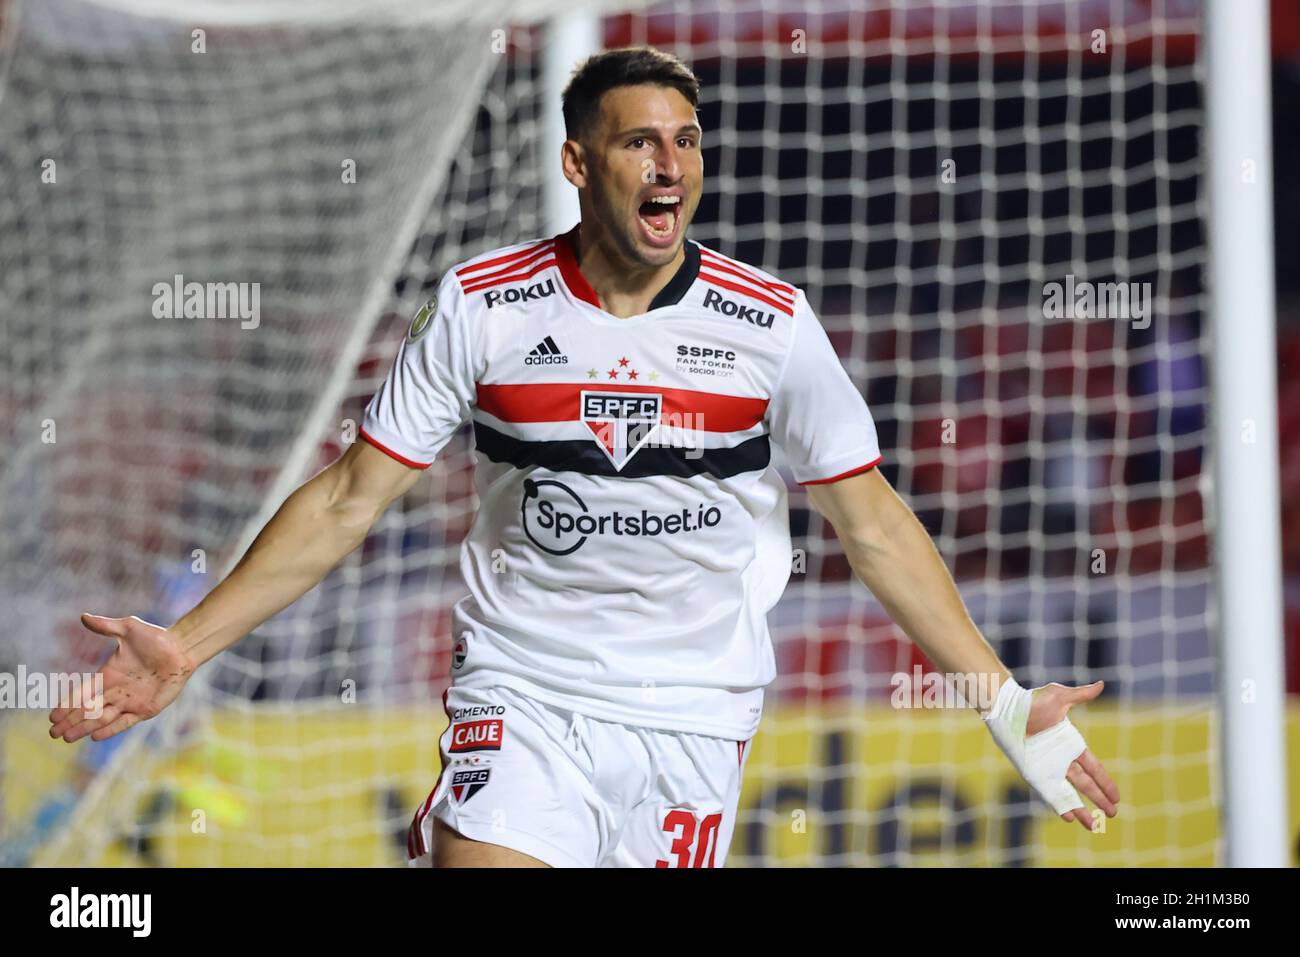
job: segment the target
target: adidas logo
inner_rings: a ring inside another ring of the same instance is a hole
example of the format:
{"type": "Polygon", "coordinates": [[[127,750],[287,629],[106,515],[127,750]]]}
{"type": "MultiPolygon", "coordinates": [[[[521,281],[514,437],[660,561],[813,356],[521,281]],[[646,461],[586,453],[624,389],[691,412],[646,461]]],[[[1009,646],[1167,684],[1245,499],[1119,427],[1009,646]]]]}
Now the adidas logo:
{"type": "Polygon", "coordinates": [[[528,353],[524,360],[525,365],[548,365],[567,364],[569,360],[567,356],[563,354],[549,334],[542,342],[528,353]]]}

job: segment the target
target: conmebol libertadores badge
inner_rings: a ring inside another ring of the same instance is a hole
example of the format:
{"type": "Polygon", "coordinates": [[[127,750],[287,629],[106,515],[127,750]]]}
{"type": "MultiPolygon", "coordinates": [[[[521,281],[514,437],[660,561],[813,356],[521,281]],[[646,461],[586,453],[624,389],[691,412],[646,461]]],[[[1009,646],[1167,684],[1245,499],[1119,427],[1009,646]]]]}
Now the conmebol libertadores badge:
{"type": "Polygon", "coordinates": [[[437,298],[436,294],[425,303],[414,316],[409,329],[409,339],[413,341],[419,338],[428,328],[437,306],[437,298]]]}

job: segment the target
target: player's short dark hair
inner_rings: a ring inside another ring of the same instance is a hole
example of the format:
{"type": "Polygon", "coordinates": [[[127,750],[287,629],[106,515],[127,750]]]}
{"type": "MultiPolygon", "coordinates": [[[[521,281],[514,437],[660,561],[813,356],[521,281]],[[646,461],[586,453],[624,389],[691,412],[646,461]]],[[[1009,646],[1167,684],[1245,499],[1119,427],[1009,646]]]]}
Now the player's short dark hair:
{"type": "Polygon", "coordinates": [[[698,106],[700,87],[698,79],[687,65],[674,55],[648,46],[637,46],[609,50],[591,56],[576,68],[562,95],[562,108],[567,138],[581,140],[591,133],[596,123],[603,95],[611,89],[630,85],[653,84],[678,90],[694,109],[698,106]]]}

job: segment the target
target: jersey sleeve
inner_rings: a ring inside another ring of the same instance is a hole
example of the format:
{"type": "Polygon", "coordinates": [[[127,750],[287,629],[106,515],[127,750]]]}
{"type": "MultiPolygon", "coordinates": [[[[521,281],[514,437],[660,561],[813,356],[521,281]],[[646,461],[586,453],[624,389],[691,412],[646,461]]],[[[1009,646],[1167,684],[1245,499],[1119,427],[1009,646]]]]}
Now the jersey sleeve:
{"type": "Polygon", "coordinates": [[[415,468],[427,468],[463,423],[469,419],[476,395],[476,380],[473,338],[467,319],[465,299],[454,273],[450,269],[440,282],[436,295],[417,311],[388,376],[365,410],[360,434],[363,439],[400,462],[415,468]]]}
{"type": "Polygon", "coordinates": [[[766,413],[772,439],[784,452],[791,465],[796,481],[804,485],[831,482],[865,471],[877,465],[882,459],[874,420],[860,392],[849,377],[801,289],[797,295],[792,339],[782,372],[766,413]]]}

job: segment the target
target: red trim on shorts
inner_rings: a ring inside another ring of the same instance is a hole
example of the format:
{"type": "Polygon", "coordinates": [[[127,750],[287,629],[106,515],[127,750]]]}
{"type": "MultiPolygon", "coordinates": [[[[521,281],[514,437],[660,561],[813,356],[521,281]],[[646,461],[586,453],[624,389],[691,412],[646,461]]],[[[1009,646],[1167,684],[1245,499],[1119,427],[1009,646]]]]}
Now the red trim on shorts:
{"type": "MultiPolygon", "coordinates": [[[[422,829],[423,820],[428,814],[446,768],[441,762],[440,754],[440,772],[433,788],[429,793],[425,801],[415,815],[408,836],[408,856],[413,860],[428,852],[424,844],[422,829]]],[[[442,701],[444,711],[447,715],[450,727],[451,721],[451,714],[448,707],[447,700],[450,688],[444,690],[442,701]]]]}

